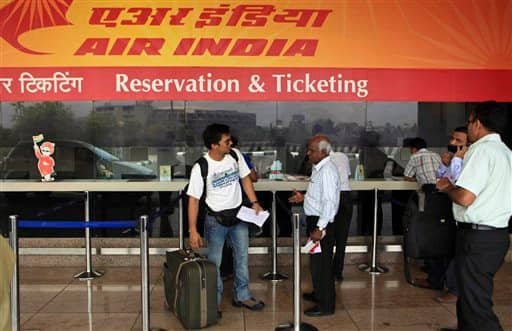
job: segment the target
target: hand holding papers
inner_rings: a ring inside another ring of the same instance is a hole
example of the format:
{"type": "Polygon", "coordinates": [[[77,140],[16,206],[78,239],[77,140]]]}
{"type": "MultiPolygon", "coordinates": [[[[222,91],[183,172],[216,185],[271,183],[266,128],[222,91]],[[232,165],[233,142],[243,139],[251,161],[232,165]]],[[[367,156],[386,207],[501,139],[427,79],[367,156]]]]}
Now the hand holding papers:
{"type": "Polygon", "coordinates": [[[255,224],[260,227],[264,224],[269,215],[269,211],[260,211],[257,216],[256,213],[254,209],[243,206],[242,206],[239,211],[237,215],[237,218],[241,220],[246,222],[255,224]]]}
{"type": "MultiPolygon", "coordinates": [[[[310,238],[308,238],[308,240],[301,250],[302,253],[315,254],[320,253],[322,252],[321,247],[320,240],[316,241],[314,241],[310,238]]],[[[326,236],[326,231],[322,230],[321,237],[322,239],[326,236]]]]}
{"type": "Polygon", "coordinates": [[[322,250],[321,249],[320,241],[312,241],[311,238],[308,238],[308,240],[301,250],[302,253],[314,254],[321,253],[322,250]]]}

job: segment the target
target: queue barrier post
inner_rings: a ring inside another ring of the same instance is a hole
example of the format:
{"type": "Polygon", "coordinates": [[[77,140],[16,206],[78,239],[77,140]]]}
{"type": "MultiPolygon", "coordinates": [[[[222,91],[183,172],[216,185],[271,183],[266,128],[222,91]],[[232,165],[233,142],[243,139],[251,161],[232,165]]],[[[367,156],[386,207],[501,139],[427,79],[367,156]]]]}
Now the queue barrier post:
{"type": "Polygon", "coordinates": [[[276,196],[276,192],[272,190],[272,213],[271,228],[272,244],[271,248],[272,262],[272,271],[265,274],[261,277],[266,280],[270,280],[276,282],[284,280],[288,278],[288,276],[284,274],[279,273],[277,270],[277,227],[276,196]]]}
{"type": "MultiPolygon", "coordinates": [[[[179,225],[179,249],[182,250],[184,249],[184,228],[183,209],[183,198],[179,198],[178,201],[179,222],[178,227],[179,225]]],[[[180,193],[180,197],[181,197],[183,193],[181,190],[180,193]]]]}
{"type": "MultiPolygon", "coordinates": [[[[104,271],[97,271],[92,269],[92,256],[91,239],[90,228],[85,226],[85,250],[86,250],[85,254],[86,258],[86,270],[81,272],[74,275],[74,278],[81,280],[89,280],[100,277],[104,275],[104,271]]],[[[90,221],[89,192],[85,191],[84,211],[85,215],[84,219],[85,223],[90,221]]]]}
{"type": "Polygon", "coordinates": [[[141,310],[142,308],[141,317],[142,331],[160,331],[165,330],[160,328],[150,328],[150,289],[149,256],[149,226],[150,224],[148,215],[143,215],[139,217],[140,241],[140,248],[141,270],[141,310]]]}
{"type": "Polygon", "coordinates": [[[376,275],[387,273],[388,269],[385,267],[377,265],[377,246],[378,238],[377,234],[378,230],[378,219],[377,215],[378,211],[378,190],[376,187],[374,190],[374,215],[373,230],[372,241],[371,258],[371,262],[359,265],[359,270],[367,272],[371,274],[376,275]]]}
{"type": "Polygon", "coordinates": [[[292,213],[293,233],[293,257],[294,275],[293,298],[293,323],[282,325],[275,328],[275,331],[317,331],[318,329],[312,325],[301,321],[301,316],[302,312],[301,305],[301,279],[300,275],[301,269],[301,253],[300,230],[300,213],[292,213]]]}
{"type": "Polygon", "coordinates": [[[18,261],[19,251],[18,244],[17,227],[17,223],[18,215],[9,215],[10,227],[10,232],[9,239],[10,245],[14,253],[15,261],[11,283],[11,294],[10,298],[11,306],[11,331],[20,331],[20,316],[19,312],[20,308],[19,303],[19,265],[18,261]]]}
{"type": "Polygon", "coordinates": [[[149,287],[149,247],[148,228],[147,230],[148,222],[148,215],[144,215],[139,218],[140,234],[140,248],[141,270],[141,287],[142,327],[142,331],[149,331],[150,322],[150,318],[149,287]]]}

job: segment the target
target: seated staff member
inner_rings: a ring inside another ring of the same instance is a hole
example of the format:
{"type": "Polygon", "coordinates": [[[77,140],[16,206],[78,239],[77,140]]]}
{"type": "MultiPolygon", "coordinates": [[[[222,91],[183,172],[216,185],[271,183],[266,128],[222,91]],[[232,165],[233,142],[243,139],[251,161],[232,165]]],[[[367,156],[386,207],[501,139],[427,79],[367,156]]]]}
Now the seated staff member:
{"type": "Polygon", "coordinates": [[[313,285],[313,293],[304,293],[304,299],[314,301],[316,305],[304,311],[305,315],[314,317],[334,314],[335,307],[335,290],[334,277],[332,272],[333,258],[333,248],[335,239],[334,218],[338,209],[341,186],[339,174],[336,166],[329,155],[331,151],[331,145],[329,139],[323,135],[316,135],[309,139],[307,153],[310,161],[313,165],[313,169],[306,195],[296,191],[288,200],[293,203],[304,202],[304,210],[307,216],[307,230],[312,241],[320,241],[321,253],[310,254],[310,269],[313,285]]]}

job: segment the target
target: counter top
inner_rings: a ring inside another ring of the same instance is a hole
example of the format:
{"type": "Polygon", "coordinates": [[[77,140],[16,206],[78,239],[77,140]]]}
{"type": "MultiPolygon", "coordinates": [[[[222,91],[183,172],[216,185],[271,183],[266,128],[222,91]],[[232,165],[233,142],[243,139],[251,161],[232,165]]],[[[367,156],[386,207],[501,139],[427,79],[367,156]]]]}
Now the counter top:
{"type": "MultiPolygon", "coordinates": [[[[22,180],[0,180],[0,192],[82,192],[86,191],[93,192],[140,192],[181,191],[186,185],[188,180],[174,180],[169,182],[152,180],[147,181],[137,180],[64,180],[52,182],[46,182],[22,180]]],[[[372,190],[376,188],[380,190],[417,190],[419,185],[415,182],[408,182],[400,180],[370,179],[362,181],[351,180],[350,183],[351,190],[372,190]]],[[[291,191],[294,189],[303,191],[307,189],[308,181],[279,181],[261,180],[254,184],[256,191],[291,191]]]]}

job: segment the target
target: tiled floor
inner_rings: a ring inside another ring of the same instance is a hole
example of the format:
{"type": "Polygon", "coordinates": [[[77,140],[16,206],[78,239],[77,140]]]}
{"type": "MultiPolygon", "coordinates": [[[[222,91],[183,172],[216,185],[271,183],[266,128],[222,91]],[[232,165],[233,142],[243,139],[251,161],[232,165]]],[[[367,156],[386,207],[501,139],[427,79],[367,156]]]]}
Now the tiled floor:
{"type": "MultiPolygon", "coordinates": [[[[30,331],[119,330],[141,330],[139,268],[109,268],[103,277],[90,282],[74,280],[72,275],[79,270],[72,268],[21,268],[20,273],[20,297],[22,330],[30,331]]],[[[435,330],[440,326],[451,327],[456,325],[455,304],[440,304],[433,300],[438,292],[411,287],[404,280],[401,265],[388,265],[390,272],[379,276],[374,276],[358,271],[354,265],[345,266],[345,282],[337,283],[337,300],[336,313],[331,316],[316,318],[304,318],[303,320],[314,325],[320,330],[412,330],[416,331],[435,330]]],[[[269,270],[254,267],[251,271],[252,280],[251,288],[255,296],[266,301],[266,308],[260,312],[253,312],[230,306],[232,282],[227,282],[222,309],[224,313],[221,322],[208,330],[273,330],[277,326],[292,320],[292,300],[293,282],[289,280],[274,284],[260,279],[259,275],[269,270]]],[[[507,262],[496,276],[494,300],[496,311],[505,330],[512,330],[512,264],[507,262]]],[[[183,330],[178,320],[163,307],[164,296],[160,268],[151,269],[151,326],[169,330],[183,330]]],[[[303,272],[302,289],[307,292],[311,287],[306,268],[303,272]]],[[[306,308],[311,304],[306,302],[302,306],[306,308]]]]}

